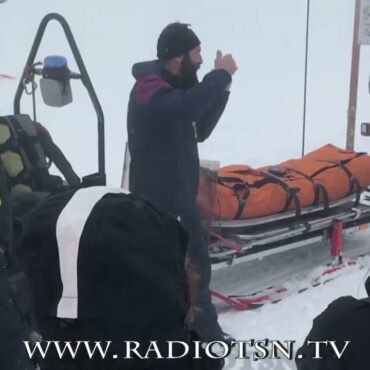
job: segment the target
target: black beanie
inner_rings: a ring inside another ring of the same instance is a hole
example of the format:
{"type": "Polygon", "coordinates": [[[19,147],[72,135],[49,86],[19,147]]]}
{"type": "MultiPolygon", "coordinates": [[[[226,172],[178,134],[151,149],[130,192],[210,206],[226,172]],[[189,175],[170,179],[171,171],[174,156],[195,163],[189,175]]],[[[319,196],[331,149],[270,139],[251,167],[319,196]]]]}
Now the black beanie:
{"type": "Polygon", "coordinates": [[[161,33],[158,39],[157,46],[157,55],[158,59],[162,61],[171,59],[185,54],[200,45],[200,41],[194,32],[190,29],[188,24],[178,23],[172,23],[165,27],[161,33]]]}

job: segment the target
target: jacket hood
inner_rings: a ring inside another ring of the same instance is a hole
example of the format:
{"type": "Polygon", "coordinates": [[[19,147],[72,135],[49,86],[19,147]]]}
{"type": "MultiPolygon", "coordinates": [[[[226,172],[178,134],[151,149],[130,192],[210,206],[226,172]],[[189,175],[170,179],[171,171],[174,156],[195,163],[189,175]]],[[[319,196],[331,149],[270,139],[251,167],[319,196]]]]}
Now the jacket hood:
{"type": "Polygon", "coordinates": [[[153,61],[140,62],[133,65],[132,70],[132,74],[133,76],[136,80],[140,78],[144,77],[148,75],[160,75],[161,73],[161,67],[159,61],[160,60],[151,60],[153,61]]]}

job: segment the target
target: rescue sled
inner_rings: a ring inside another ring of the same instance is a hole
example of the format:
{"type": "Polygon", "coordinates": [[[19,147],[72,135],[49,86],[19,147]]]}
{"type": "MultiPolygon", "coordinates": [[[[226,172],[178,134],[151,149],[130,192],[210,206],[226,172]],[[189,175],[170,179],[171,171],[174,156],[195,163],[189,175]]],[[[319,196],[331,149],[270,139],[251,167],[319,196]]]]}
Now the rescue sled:
{"type": "MultiPolygon", "coordinates": [[[[313,242],[327,237],[327,232],[338,222],[342,223],[344,229],[351,227],[360,226],[364,227],[370,220],[370,197],[364,193],[359,202],[351,197],[330,203],[330,210],[325,212],[323,206],[303,208],[300,218],[292,211],[276,215],[244,220],[217,220],[211,221],[211,240],[209,248],[212,261],[215,267],[219,267],[223,261],[228,265],[236,263],[235,259],[245,257],[244,260],[251,258],[258,258],[271,253],[276,253],[281,250],[278,243],[305,239],[322,233],[321,238],[314,238],[313,242]]],[[[284,245],[283,249],[290,249],[295,246],[284,245]]],[[[298,248],[301,243],[296,243],[298,248]]]]}
{"type": "MultiPolygon", "coordinates": [[[[330,144],[309,154],[308,174],[300,170],[299,165],[300,160],[290,160],[278,165],[255,170],[245,165],[228,166],[218,171],[218,161],[201,161],[198,207],[203,218],[204,228],[209,231],[209,254],[212,262],[213,278],[219,281],[220,288],[212,290],[213,296],[238,309],[245,309],[257,307],[269,302],[275,302],[294,292],[283,285],[275,285],[276,281],[271,281],[259,290],[252,290],[242,295],[232,296],[224,293],[225,281],[235,275],[235,267],[242,266],[246,263],[259,261],[264,258],[293,250],[308,248],[323,242],[331,256],[329,263],[316,270],[314,276],[310,275],[297,291],[301,292],[312,286],[320,285],[350,269],[357,269],[363,267],[357,258],[344,258],[343,247],[345,235],[366,229],[370,219],[370,157],[365,153],[358,153],[337,148],[330,144]],[[248,214],[248,196],[252,194],[251,187],[241,176],[243,175],[256,177],[253,184],[257,188],[264,183],[271,187],[266,199],[257,194],[253,201],[255,208],[248,214]],[[318,156],[323,148],[329,156],[324,166],[328,171],[328,178],[322,177],[321,164],[312,162],[321,160],[318,156]],[[222,195],[229,194],[225,210],[219,210],[218,190],[222,195]],[[309,185],[310,191],[303,191],[297,186],[305,183],[309,185]],[[263,210],[255,207],[263,204],[270,207],[272,201],[274,207],[263,210]],[[336,162],[331,155],[340,155],[336,162]],[[340,172],[339,177],[334,174],[338,168],[340,172]],[[288,182],[284,181],[284,175],[288,175],[288,182]],[[332,191],[326,189],[330,183],[332,191]],[[259,216],[250,218],[251,214],[259,216]]],[[[129,181],[129,166],[130,156],[126,145],[121,186],[127,188],[129,181]]],[[[327,261],[325,255],[322,260],[316,262],[321,265],[327,261]]]]}
{"type": "MultiPolygon", "coordinates": [[[[233,273],[230,267],[252,261],[256,261],[272,255],[320,243],[326,243],[332,257],[330,263],[319,271],[318,275],[307,280],[307,285],[317,285],[332,278],[346,268],[361,268],[356,260],[343,258],[343,235],[365,228],[370,221],[370,193],[368,187],[370,183],[370,171],[369,158],[366,154],[342,151],[358,161],[361,155],[364,159],[361,165],[349,172],[345,184],[338,183],[340,178],[334,177],[334,192],[332,193],[322,177],[317,183],[328,187],[320,192],[326,196],[315,196],[315,186],[311,186],[312,194],[308,196],[298,197],[300,191],[299,187],[293,188],[286,179],[282,170],[287,163],[292,164],[291,160],[277,166],[263,168],[264,177],[268,180],[266,183],[284,190],[286,194],[285,205],[281,202],[280,207],[285,209],[281,212],[272,212],[274,205],[268,204],[267,216],[241,218],[240,206],[248,207],[248,198],[245,194],[252,194],[247,183],[243,184],[241,179],[235,177],[235,173],[242,173],[246,166],[230,166],[210,175],[205,170],[207,181],[201,183],[198,204],[210,231],[209,248],[213,271],[226,270],[233,273]],[[230,191],[229,195],[235,197],[227,205],[234,204],[233,212],[223,212],[228,216],[234,214],[238,217],[217,218],[216,209],[221,209],[219,195],[226,191],[230,191]],[[233,176],[225,177],[225,172],[236,169],[233,176]],[[338,199],[338,190],[341,186],[344,196],[338,199]],[[300,206],[308,198],[310,205],[300,206]],[[225,190],[225,182],[233,184],[225,190]],[[202,190],[208,189],[208,194],[202,194],[202,190]],[[290,200],[288,194],[293,194],[290,200]],[[208,195],[212,190],[213,196],[208,195]]],[[[289,293],[287,288],[275,284],[258,292],[250,292],[242,296],[230,296],[215,290],[212,295],[239,309],[258,307],[264,303],[277,301],[289,293]]],[[[299,178],[292,179],[302,185],[304,178],[313,185],[316,180],[296,169],[299,178]]],[[[323,148],[330,151],[339,149],[329,145],[323,148]]],[[[342,169],[343,161],[338,167],[344,174],[348,169],[342,169]]],[[[261,170],[253,172],[259,177],[261,170]]],[[[251,200],[249,204],[258,204],[251,200]]],[[[259,209],[254,212],[264,212],[259,209]]],[[[244,216],[248,213],[244,211],[244,216]]]]}

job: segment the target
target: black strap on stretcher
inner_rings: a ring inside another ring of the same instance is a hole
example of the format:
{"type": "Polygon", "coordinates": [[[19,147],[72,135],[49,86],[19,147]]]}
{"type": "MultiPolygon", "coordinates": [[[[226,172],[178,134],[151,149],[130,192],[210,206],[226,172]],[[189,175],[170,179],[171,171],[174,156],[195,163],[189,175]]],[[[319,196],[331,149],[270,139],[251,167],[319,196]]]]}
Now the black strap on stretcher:
{"type": "Polygon", "coordinates": [[[339,161],[330,161],[326,160],[324,161],[333,164],[331,165],[323,168],[319,170],[313,174],[313,177],[325,171],[325,170],[337,167],[337,166],[341,168],[347,176],[349,181],[349,190],[346,195],[347,196],[356,193],[355,204],[356,207],[359,203],[362,191],[363,190],[359,181],[346,166],[347,163],[356,158],[366,154],[366,153],[361,152],[356,154],[354,157],[345,160],[339,161]]]}
{"type": "MultiPolygon", "coordinates": [[[[287,192],[287,201],[283,211],[281,212],[287,212],[293,200],[295,205],[296,217],[301,216],[301,205],[297,195],[301,189],[297,188],[291,187],[278,176],[270,172],[259,172],[258,174],[264,177],[264,179],[256,182],[252,185],[244,182],[241,178],[232,176],[228,177],[218,177],[218,183],[230,188],[226,183],[235,183],[231,188],[238,199],[238,209],[233,219],[239,219],[243,212],[250,193],[249,187],[259,188],[271,182],[278,184],[287,192]],[[239,194],[241,190],[243,191],[241,197],[239,194]]],[[[359,181],[346,166],[346,164],[355,158],[365,154],[366,153],[357,153],[354,157],[341,161],[324,161],[332,164],[320,169],[311,176],[310,176],[299,170],[286,167],[282,168],[282,177],[288,171],[296,172],[311,182],[314,187],[315,193],[315,197],[312,206],[316,206],[319,204],[320,194],[322,194],[323,204],[325,213],[329,210],[329,198],[327,190],[324,185],[317,181],[314,177],[328,169],[338,167],[342,169],[348,177],[349,181],[349,190],[346,196],[356,193],[355,206],[359,204],[362,189],[359,181]]],[[[248,169],[234,172],[242,174],[250,172],[248,169]]]]}
{"type": "Polygon", "coordinates": [[[234,217],[234,219],[239,219],[245,207],[247,199],[248,199],[250,192],[249,187],[250,186],[241,179],[237,177],[219,177],[218,179],[218,183],[225,186],[231,188],[226,184],[229,183],[235,183],[232,187],[236,196],[238,199],[238,208],[236,213],[234,217]],[[241,196],[239,196],[239,191],[242,190],[243,192],[241,196]]]}
{"type": "MultiPolygon", "coordinates": [[[[285,206],[282,212],[285,212],[289,207],[293,199],[295,204],[296,215],[298,218],[301,214],[301,205],[299,199],[297,195],[300,189],[291,187],[278,177],[267,172],[259,172],[259,174],[265,178],[262,180],[257,182],[252,185],[250,185],[241,179],[237,177],[219,177],[218,180],[219,184],[223,185],[232,189],[238,199],[238,208],[236,213],[233,219],[239,219],[243,212],[250,192],[249,188],[252,187],[259,188],[269,183],[275,183],[279,185],[286,191],[287,195],[287,201],[285,206]],[[232,187],[228,186],[227,183],[235,183],[232,187]],[[243,191],[241,197],[239,194],[241,190],[243,191]]],[[[249,171],[239,171],[239,173],[245,173],[249,171]]]]}
{"type": "Polygon", "coordinates": [[[312,206],[318,206],[320,200],[320,196],[322,193],[322,195],[324,210],[326,212],[329,210],[330,206],[329,202],[329,198],[327,190],[324,185],[319,182],[315,179],[303,172],[299,170],[293,168],[287,167],[283,167],[289,171],[294,172],[302,176],[309,181],[310,181],[313,186],[315,194],[315,197],[312,203],[312,206]]]}
{"type": "Polygon", "coordinates": [[[345,163],[341,162],[337,163],[342,170],[343,168],[343,170],[348,177],[349,181],[349,190],[347,194],[347,196],[352,194],[355,193],[356,195],[355,201],[355,205],[356,207],[359,203],[362,190],[362,188],[359,181],[345,165],[345,163]]]}
{"type": "Polygon", "coordinates": [[[266,177],[269,181],[267,182],[271,182],[275,183],[279,185],[286,191],[287,195],[287,199],[286,204],[282,212],[286,212],[289,208],[293,200],[295,205],[296,217],[299,217],[301,214],[301,205],[299,199],[297,195],[299,193],[300,189],[296,187],[291,187],[279,177],[270,173],[271,172],[261,172],[262,175],[266,177]]]}

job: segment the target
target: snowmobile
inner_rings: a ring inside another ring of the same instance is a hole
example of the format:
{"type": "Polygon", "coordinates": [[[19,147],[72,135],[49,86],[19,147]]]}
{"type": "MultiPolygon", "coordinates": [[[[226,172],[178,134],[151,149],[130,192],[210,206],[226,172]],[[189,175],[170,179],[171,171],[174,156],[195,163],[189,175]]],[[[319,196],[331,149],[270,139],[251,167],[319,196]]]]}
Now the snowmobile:
{"type": "Polygon", "coordinates": [[[92,83],[71,30],[65,18],[56,13],[50,13],[43,18],[38,29],[14,98],[14,114],[0,117],[0,157],[8,175],[9,181],[13,214],[14,234],[13,247],[9,255],[9,265],[10,277],[20,309],[28,316],[29,312],[29,302],[27,282],[16,253],[18,243],[22,233],[22,218],[45,198],[51,194],[75,188],[106,185],[105,162],[104,123],[104,114],[92,83]],[[98,145],[98,171],[80,178],[75,172],[71,164],[60,149],[54,142],[47,130],[37,120],[36,88],[40,88],[43,100],[47,106],[61,108],[73,102],[71,80],[81,81],[88,93],[97,117],[98,145]],[[52,21],[57,21],[61,26],[69,44],[79,71],[73,73],[68,67],[68,60],[62,56],[48,56],[41,62],[35,60],[38,51],[47,26],[52,21]],[[21,99],[24,94],[32,97],[33,116],[21,113],[21,99]],[[53,163],[62,176],[52,175],[49,170],[53,163]]]}
{"type": "MultiPolygon", "coordinates": [[[[97,117],[98,143],[98,170],[96,173],[86,176],[82,180],[82,186],[106,185],[105,164],[104,118],[104,116],[102,108],[86,68],[71,30],[66,20],[60,15],[56,13],[52,13],[45,16],[42,20],[40,24],[36,35],[14,98],[14,116],[21,115],[20,102],[24,93],[32,96],[33,108],[33,122],[36,122],[36,98],[35,91],[37,87],[35,80],[36,76],[40,77],[40,87],[44,103],[49,106],[56,107],[62,107],[73,102],[70,82],[72,79],[81,81],[88,93],[97,117]],[[66,58],[59,56],[49,56],[44,59],[44,62],[34,62],[47,26],[53,20],[58,22],[62,27],[78,67],[79,73],[71,72],[68,67],[66,58]]],[[[64,176],[63,167],[60,170],[64,176]]],[[[40,189],[31,189],[35,191],[40,189]]]]}

